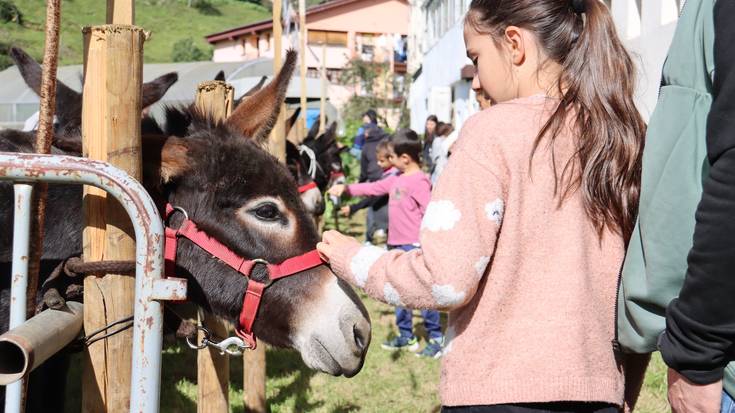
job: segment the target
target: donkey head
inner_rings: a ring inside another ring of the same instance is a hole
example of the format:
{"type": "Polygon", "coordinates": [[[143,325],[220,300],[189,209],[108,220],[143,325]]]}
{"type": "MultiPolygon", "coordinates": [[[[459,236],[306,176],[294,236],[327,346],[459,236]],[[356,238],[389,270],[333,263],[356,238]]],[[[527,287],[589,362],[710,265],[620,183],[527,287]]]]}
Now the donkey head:
{"type": "MultiPolygon", "coordinates": [[[[297,145],[287,140],[286,143],[286,164],[289,170],[296,181],[299,188],[299,193],[308,213],[314,217],[319,217],[324,213],[325,205],[323,194],[314,181],[316,174],[316,160],[311,158],[316,155],[310,149],[301,145],[297,145]]],[[[292,115],[287,121],[286,126],[286,137],[295,124],[302,109],[297,108],[292,115]]]]}
{"type": "MultiPolygon", "coordinates": [[[[314,249],[319,237],[299,195],[296,184],[288,169],[261,147],[269,133],[278,114],[297,57],[293,52],[288,55],[283,69],[271,83],[242,102],[225,122],[215,122],[192,108],[169,110],[165,135],[157,139],[144,139],[144,156],[147,174],[155,173],[160,183],[157,192],[161,200],[184,209],[198,227],[242,257],[277,263],[314,249]],[[147,156],[152,146],[159,157],[147,156]]],[[[297,349],[308,366],[335,375],[352,376],[360,370],[370,339],[369,315],[355,293],[325,266],[321,266],[278,280],[265,290],[253,329],[258,337],[274,345],[297,349]]],[[[186,239],[180,239],[177,257],[177,273],[190,279],[188,296],[207,310],[236,323],[241,310],[248,280],[186,239]]],[[[265,266],[256,265],[251,276],[258,281],[268,280],[265,266]]]]}
{"type": "Polygon", "coordinates": [[[336,139],[336,132],[337,126],[336,121],[332,123],[323,134],[319,135],[320,123],[317,119],[312,126],[307,136],[303,141],[303,145],[311,149],[315,155],[317,164],[315,177],[314,179],[318,187],[323,191],[330,185],[333,177],[337,174],[343,174],[343,167],[340,154],[347,148],[340,148],[336,139]]]}

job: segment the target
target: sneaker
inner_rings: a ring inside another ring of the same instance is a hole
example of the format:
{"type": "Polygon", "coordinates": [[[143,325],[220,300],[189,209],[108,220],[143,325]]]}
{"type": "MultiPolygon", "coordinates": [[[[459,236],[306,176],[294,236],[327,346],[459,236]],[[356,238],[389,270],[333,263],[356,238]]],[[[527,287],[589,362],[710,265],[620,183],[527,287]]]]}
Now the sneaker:
{"type": "Polygon", "coordinates": [[[421,357],[425,357],[437,359],[441,357],[442,353],[443,339],[430,339],[426,346],[421,352],[416,354],[416,356],[421,357]]]}
{"type": "Polygon", "coordinates": [[[382,348],[388,350],[398,350],[405,349],[415,353],[418,350],[419,346],[418,340],[415,336],[410,338],[402,337],[399,336],[385,342],[381,346],[382,348]]]}

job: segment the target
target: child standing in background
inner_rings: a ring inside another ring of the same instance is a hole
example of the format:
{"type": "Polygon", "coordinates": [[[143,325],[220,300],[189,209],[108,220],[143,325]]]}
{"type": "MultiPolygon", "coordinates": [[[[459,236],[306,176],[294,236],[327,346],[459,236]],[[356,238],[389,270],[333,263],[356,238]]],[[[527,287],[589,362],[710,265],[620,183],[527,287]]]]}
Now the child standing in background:
{"type": "MultiPolygon", "coordinates": [[[[384,140],[379,142],[376,148],[377,163],[383,170],[383,175],[381,179],[385,179],[398,173],[398,170],[392,165],[392,159],[395,155],[393,151],[392,145],[389,140],[384,140]]],[[[382,200],[388,196],[373,197],[368,197],[363,199],[359,202],[351,205],[344,206],[340,209],[340,213],[344,216],[349,217],[358,211],[365,208],[371,207],[377,202],[385,202],[382,200]]],[[[376,237],[374,233],[372,237],[376,237]]]]}
{"type": "MultiPolygon", "coordinates": [[[[400,173],[376,182],[346,185],[336,185],[328,190],[331,195],[340,196],[344,193],[354,196],[370,196],[389,195],[388,248],[408,251],[419,248],[419,229],[431,195],[431,184],[427,175],[422,171],[420,159],[422,148],[418,135],[410,129],[404,129],[397,132],[391,140],[394,155],[391,159],[393,165],[400,173]]],[[[396,309],[396,321],[400,335],[382,345],[386,349],[406,349],[417,352],[419,346],[418,340],[413,334],[412,311],[400,305],[396,309]]],[[[443,336],[441,329],[439,312],[434,310],[421,310],[428,336],[428,344],[419,355],[438,359],[442,353],[443,336]]]]}

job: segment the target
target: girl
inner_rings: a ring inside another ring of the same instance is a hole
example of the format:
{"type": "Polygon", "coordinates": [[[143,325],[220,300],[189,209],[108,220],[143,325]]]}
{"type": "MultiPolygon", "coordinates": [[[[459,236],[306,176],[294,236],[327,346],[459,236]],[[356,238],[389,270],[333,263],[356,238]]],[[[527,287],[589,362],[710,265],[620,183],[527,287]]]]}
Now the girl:
{"type": "Polygon", "coordinates": [[[438,182],[421,225],[421,249],[408,252],[363,248],[355,241],[336,232],[327,232],[318,247],[338,275],[363,289],[374,298],[405,307],[449,310],[450,314],[442,367],[441,398],[445,412],[616,412],[624,400],[624,380],[614,347],[614,310],[618,273],[636,216],[644,124],[633,103],[635,68],[616,34],[608,8],[598,0],[473,0],[465,21],[464,31],[467,54],[476,67],[473,88],[485,91],[494,105],[467,120],[448,164],[438,182]]]}

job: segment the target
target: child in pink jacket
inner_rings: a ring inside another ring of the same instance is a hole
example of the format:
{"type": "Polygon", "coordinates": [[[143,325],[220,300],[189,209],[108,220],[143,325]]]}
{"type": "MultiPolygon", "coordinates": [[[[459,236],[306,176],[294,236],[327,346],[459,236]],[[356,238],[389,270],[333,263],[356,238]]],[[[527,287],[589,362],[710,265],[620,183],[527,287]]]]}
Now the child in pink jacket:
{"type": "MultiPolygon", "coordinates": [[[[330,194],[338,196],[346,193],[352,196],[370,196],[389,195],[388,216],[388,248],[409,251],[419,247],[419,234],[421,222],[431,195],[431,184],[427,175],[422,171],[420,161],[421,145],[418,135],[410,129],[399,130],[391,140],[393,152],[391,159],[393,166],[399,170],[399,174],[388,176],[380,181],[347,185],[336,185],[329,190],[330,194]]],[[[411,351],[418,351],[418,340],[413,334],[412,311],[400,305],[396,307],[396,323],[399,329],[400,335],[382,344],[383,349],[407,349],[411,351]]],[[[428,343],[418,356],[437,358],[441,357],[443,338],[438,311],[423,308],[422,313],[428,336],[428,343]]]]}

